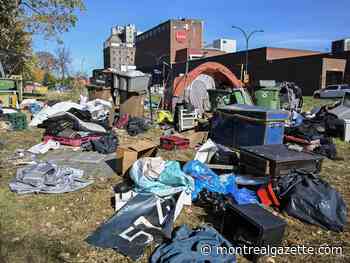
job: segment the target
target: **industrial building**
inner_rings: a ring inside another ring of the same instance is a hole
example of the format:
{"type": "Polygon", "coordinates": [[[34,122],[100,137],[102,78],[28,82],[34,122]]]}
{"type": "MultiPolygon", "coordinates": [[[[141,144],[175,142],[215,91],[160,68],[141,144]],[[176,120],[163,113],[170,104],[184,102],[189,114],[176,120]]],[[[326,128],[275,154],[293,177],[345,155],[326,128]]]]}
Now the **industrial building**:
{"type": "Polygon", "coordinates": [[[214,40],[212,44],[206,47],[209,48],[216,49],[222,51],[226,53],[232,53],[237,51],[237,44],[236,40],[230,39],[226,39],[222,38],[220,39],[214,40]]]}
{"type": "Polygon", "coordinates": [[[111,35],[104,43],[104,51],[103,49],[104,57],[104,68],[112,68],[123,71],[135,65],[135,47],[136,29],[135,25],[127,25],[125,26],[119,26],[111,28],[111,35]]]}

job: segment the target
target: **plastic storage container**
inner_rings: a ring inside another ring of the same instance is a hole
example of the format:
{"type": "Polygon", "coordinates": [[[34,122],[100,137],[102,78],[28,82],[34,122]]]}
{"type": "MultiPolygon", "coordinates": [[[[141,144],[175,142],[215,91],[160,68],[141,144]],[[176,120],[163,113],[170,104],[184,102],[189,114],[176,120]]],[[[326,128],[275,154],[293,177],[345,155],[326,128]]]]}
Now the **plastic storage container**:
{"type": "Polygon", "coordinates": [[[119,81],[119,85],[118,86],[119,90],[131,92],[145,92],[148,88],[150,86],[151,76],[152,75],[146,74],[143,76],[133,76],[127,73],[123,74],[118,74],[119,81]]]}
{"type": "Polygon", "coordinates": [[[16,130],[20,130],[27,129],[28,125],[27,118],[25,114],[21,112],[16,112],[18,113],[13,113],[5,114],[5,119],[10,122],[13,129],[16,130]]]}
{"type": "Polygon", "coordinates": [[[257,90],[255,93],[256,105],[270,109],[276,109],[274,110],[280,109],[280,89],[278,88],[264,88],[257,90]]]}
{"type": "Polygon", "coordinates": [[[230,99],[230,104],[242,104],[253,105],[252,99],[251,98],[249,94],[245,89],[241,88],[239,89],[234,89],[232,92],[230,99]]]}
{"type": "Polygon", "coordinates": [[[230,103],[230,98],[232,91],[233,90],[226,89],[228,90],[220,89],[209,89],[208,91],[210,103],[211,105],[211,111],[215,111],[218,107],[220,107],[231,104],[230,103]]]}
{"type": "Polygon", "coordinates": [[[230,147],[252,146],[256,145],[277,144],[283,144],[284,128],[285,122],[288,118],[288,113],[280,110],[270,110],[260,107],[248,105],[229,105],[218,109],[211,122],[210,136],[214,142],[230,147]]]}

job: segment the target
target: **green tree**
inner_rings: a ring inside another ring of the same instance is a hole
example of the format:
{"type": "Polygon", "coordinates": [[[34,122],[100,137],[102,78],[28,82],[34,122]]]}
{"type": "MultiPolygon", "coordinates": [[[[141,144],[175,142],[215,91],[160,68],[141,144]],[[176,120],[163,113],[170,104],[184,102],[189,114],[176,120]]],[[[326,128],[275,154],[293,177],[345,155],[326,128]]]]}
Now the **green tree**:
{"type": "MultiPolygon", "coordinates": [[[[77,19],[76,11],[85,11],[85,6],[83,0],[15,0],[16,6],[20,13],[20,18],[26,22],[26,26],[29,32],[35,33],[39,33],[43,34],[48,37],[56,36],[61,33],[66,32],[72,27],[76,25],[77,19]]],[[[0,0],[1,1],[9,1],[7,0],[0,0]]]]}
{"type": "Polygon", "coordinates": [[[19,74],[26,70],[29,70],[25,65],[26,62],[30,60],[31,50],[31,35],[25,31],[25,23],[22,21],[17,19],[19,13],[17,8],[13,1],[4,0],[0,0],[0,61],[3,65],[6,74],[19,74]]]}
{"type": "Polygon", "coordinates": [[[7,74],[17,73],[22,74],[25,70],[29,70],[26,64],[30,62],[32,54],[31,45],[31,38],[32,34],[37,33],[43,34],[46,38],[53,37],[57,37],[62,33],[67,31],[76,24],[77,20],[76,12],[85,10],[83,0],[0,0],[0,34],[1,38],[0,45],[0,59],[4,67],[7,74]]]}

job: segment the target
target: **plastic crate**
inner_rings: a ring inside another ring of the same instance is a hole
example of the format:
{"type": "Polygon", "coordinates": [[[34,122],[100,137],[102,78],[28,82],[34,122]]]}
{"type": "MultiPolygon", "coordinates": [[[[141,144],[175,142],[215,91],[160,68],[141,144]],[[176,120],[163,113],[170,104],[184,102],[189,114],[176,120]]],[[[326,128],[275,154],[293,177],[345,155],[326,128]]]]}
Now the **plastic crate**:
{"type": "Polygon", "coordinates": [[[69,138],[57,136],[45,135],[44,137],[44,141],[45,143],[49,141],[49,140],[53,140],[58,142],[63,145],[66,145],[75,147],[79,147],[83,144],[93,140],[97,140],[101,138],[102,137],[98,135],[84,136],[86,137],[76,138],[69,138]]]}
{"type": "Polygon", "coordinates": [[[25,114],[21,112],[16,112],[18,113],[13,113],[5,114],[5,119],[9,122],[10,122],[13,129],[16,130],[21,130],[26,129],[28,128],[28,124],[26,115],[25,114]]]}
{"type": "Polygon", "coordinates": [[[190,144],[190,142],[188,139],[175,136],[162,136],[160,139],[160,146],[162,149],[169,150],[181,150],[188,149],[190,144]]]}

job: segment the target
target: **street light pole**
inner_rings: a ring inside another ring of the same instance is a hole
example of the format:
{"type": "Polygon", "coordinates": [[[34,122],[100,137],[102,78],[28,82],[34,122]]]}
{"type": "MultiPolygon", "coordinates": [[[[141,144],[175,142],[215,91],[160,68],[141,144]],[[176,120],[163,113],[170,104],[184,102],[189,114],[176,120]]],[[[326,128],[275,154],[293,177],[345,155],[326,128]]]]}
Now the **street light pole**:
{"type": "Polygon", "coordinates": [[[232,26],[232,28],[237,29],[243,33],[246,43],[246,47],[245,64],[245,71],[247,75],[248,73],[248,63],[249,45],[249,41],[254,34],[257,33],[262,33],[265,31],[261,30],[254,30],[249,33],[248,33],[243,29],[240,27],[236,26],[232,26]]]}

